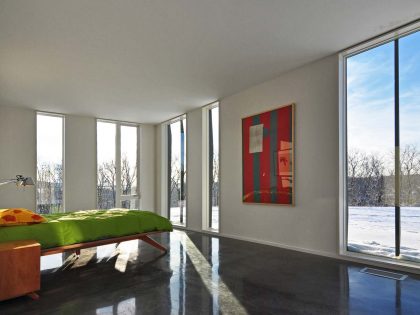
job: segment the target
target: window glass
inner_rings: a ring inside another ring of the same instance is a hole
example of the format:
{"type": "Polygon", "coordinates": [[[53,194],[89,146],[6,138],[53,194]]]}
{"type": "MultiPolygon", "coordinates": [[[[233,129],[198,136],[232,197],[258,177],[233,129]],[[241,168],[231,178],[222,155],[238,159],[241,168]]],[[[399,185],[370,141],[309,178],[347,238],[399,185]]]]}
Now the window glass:
{"type": "Polygon", "coordinates": [[[37,173],[36,194],[37,212],[43,214],[55,213],[64,211],[63,204],[63,130],[64,118],[60,116],[37,113],[37,173]]]}
{"type": "Polygon", "coordinates": [[[108,209],[116,207],[116,196],[117,192],[116,181],[117,176],[116,159],[116,132],[117,126],[115,123],[98,121],[97,124],[97,192],[98,196],[97,200],[99,209],[108,209]]]}
{"type": "Polygon", "coordinates": [[[401,209],[401,256],[407,259],[420,262],[420,126],[420,36],[420,31],[411,35],[404,37],[399,40],[399,88],[400,100],[399,104],[400,112],[400,151],[401,173],[401,193],[400,197],[401,209]]]}
{"type": "Polygon", "coordinates": [[[420,133],[419,129],[420,109],[420,32],[415,32],[347,58],[346,62],[347,78],[347,198],[347,249],[353,251],[420,262],[420,133]]]}
{"type": "Polygon", "coordinates": [[[219,194],[220,190],[219,171],[219,106],[210,109],[209,112],[209,178],[209,194],[210,198],[209,203],[209,228],[217,230],[219,229],[219,194]]]}
{"type": "Polygon", "coordinates": [[[172,123],[167,126],[168,134],[168,198],[169,218],[174,224],[181,225],[185,225],[186,219],[186,149],[186,133],[187,129],[186,122],[186,118],[181,119],[172,123]]]}
{"type": "Polygon", "coordinates": [[[137,195],[137,126],[128,126],[122,125],[121,128],[121,189],[122,195],[137,195]]]}
{"type": "Polygon", "coordinates": [[[347,59],[347,159],[348,240],[348,250],[391,257],[395,255],[395,220],[394,195],[395,191],[394,144],[394,43],[392,42],[351,57],[347,59]]]}

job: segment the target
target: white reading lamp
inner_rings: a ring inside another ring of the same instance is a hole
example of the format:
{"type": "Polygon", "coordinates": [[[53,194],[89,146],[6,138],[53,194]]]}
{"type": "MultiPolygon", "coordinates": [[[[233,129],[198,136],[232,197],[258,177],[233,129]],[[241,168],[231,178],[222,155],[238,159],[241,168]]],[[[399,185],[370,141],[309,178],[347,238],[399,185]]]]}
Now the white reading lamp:
{"type": "Polygon", "coordinates": [[[16,178],[12,179],[0,179],[0,186],[12,183],[15,183],[17,187],[18,186],[33,186],[34,184],[34,182],[31,177],[26,177],[22,175],[16,175],[16,178]]]}

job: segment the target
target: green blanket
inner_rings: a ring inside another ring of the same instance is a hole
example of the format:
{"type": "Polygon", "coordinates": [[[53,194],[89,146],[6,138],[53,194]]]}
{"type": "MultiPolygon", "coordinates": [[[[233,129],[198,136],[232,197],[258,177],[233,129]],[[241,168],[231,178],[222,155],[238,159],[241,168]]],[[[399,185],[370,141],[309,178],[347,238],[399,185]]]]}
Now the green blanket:
{"type": "Polygon", "coordinates": [[[89,210],[66,213],[44,215],[48,222],[38,224],[6,227],[0,227],[0,242],[19,240],[37,240],[43,249],[110,238],[154,231],[172,231],[172,226],[169,220],[154,213],[147,211],[116,209],[114,210],[89,210]]]}

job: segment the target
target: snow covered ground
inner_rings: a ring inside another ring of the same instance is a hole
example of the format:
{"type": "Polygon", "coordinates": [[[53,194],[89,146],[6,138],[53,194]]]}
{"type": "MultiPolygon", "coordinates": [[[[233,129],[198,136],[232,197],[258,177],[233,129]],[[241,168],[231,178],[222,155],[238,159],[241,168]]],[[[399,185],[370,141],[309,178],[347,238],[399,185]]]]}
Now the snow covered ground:
{"type": "MultiPolygon", "coordinates": [[[[173,224],[175,224],[180,225],[180,209],[179,207],[171,207],[171,217],[170,219],[173,224]]],[[[219,207],[213,207],[212,210],[212,228],[218,229],[219,227],[219,207]]],[[[184,224],[182,224],[183,225],[185,225],[185,208],[184,210],[184,224]]]]}
{"type": "MultiPolygon", "coordinates": [[[[384,256],[390,257],[394,257],[395,251],[395,211],[393,207],[349,207],[348,244],[348,249],[352,251],[384,256]]],[[[401,254],[400,258],[420,262],[420,207],[401,207],[401,254]]]]}
{"type": "MultiPolygon", "coordinates": [[[[352,251],[389,257],[394,257],[395,251],[395,216],[393,207],[349,207],[348,245],[348,249],[352,251]]],[[[420,207],[401,207],[401,253],[400,258],[418,262],[420,262],[420,207]]],[[[180,224],[180,207],[173,207],[171,210],[171,221],[175,224],[180,224]]],[[[213,227],[219,227],[219,211],[218,207],[213,207],[212,218],[213,216],[213,227]]],[[[185,222],[185,208],[184,210],[184,224],[185,222]]]]}

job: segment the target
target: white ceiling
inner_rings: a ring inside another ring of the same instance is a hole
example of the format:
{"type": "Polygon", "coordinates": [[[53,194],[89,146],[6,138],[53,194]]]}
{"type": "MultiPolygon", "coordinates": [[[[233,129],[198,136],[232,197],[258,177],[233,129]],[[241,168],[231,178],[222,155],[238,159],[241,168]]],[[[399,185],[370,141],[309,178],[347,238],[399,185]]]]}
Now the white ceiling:
{"type": "Polygon", "coordinates": [[[20,106],[55,112],[68,113],[147,123],[157,123],[274,77],[286,71],[336,52],[351,45],[420,17],[420,0],[181,0],[0,0],[0,105],[20,106]]]}

